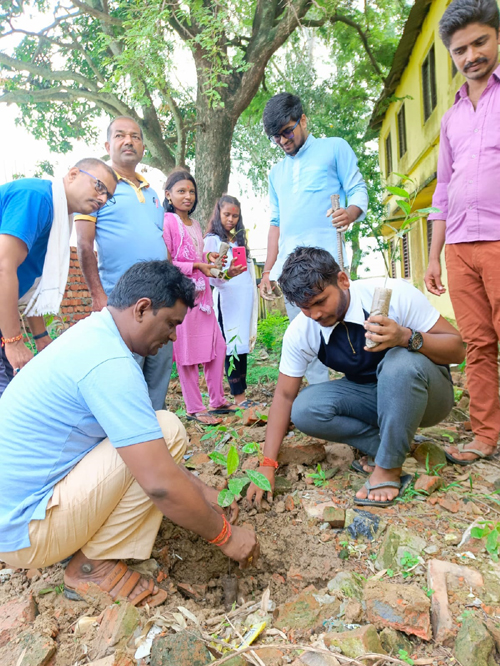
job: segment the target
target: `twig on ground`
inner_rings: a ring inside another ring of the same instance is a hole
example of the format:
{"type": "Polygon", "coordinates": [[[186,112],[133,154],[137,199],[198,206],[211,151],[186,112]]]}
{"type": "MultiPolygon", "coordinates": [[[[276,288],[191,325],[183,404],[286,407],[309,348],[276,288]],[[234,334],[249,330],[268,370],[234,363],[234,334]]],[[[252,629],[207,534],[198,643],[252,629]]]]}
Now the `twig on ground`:
{"type": "Polygon", "coordinates": [[[235,617],[248,608],[256,603],[256,602],[252,600],[247,602],[238,608],[226,614],[226,613],[208,619],[203,623],[208,626],[213,626],[223,621],[227,618],[233,618],[235,617]]]}

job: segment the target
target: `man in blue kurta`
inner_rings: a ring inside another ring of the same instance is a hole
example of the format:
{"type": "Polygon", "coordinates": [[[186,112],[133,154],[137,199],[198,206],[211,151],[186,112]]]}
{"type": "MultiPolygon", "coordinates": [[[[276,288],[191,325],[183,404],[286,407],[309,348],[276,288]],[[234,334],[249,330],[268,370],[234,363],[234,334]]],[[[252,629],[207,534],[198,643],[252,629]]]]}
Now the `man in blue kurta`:
{"type": "MultiPolygon", "coordinates": [[[[118,177],[115,206],[106,206],[95,215],[76,214],[75,220],[78,242],[78,254],[83,273],[90,290],[94,311],[99,311],[106,306],[108,297],[119,279],[129,267],[139,261],[162,260],[167,259],[168,253],[162,236],[164,211],[157,194],[142,175],[135,172],[143,156],[145,147],[141,128],[131,117],[118,117],[109,125],[105,147],[111,158],[111,165],[118,177]],[[94,251],[94,241],[97,247],[97,260],[94,251]]],[[[172,367],[172,344],[167,344],[155,356],[141,357],[136,355],[136,360],[142,368],[154,410],[163,409],[172,367]]]]}
{"type": "MultiPolygon", "coordinates": [[[[263,116],[264,129],[269,138],[285,152],[285,158],[273,167],[269,176],[269,191],[271,210],[271,217],[266,260],[260,287],[261,295],[265,298],[271,291],[271,282],[279,277],[286,258],[298,246],[320,246],[338,258],[336,229],[346,230],[351,224],[364,218],[368,204],[367,188],[358,168],[356,156],[346,140],[334,137],[318,139],[308,132],[307,121],[299,98],[289,93],[281,93],[271,98],[266,105],[263,116]],[[333,213],[332,219],[326,216],[333,194],[340,195],[341,208],[333,213]]],[[[306,374],[309,384],[328,381],[328,370],[317,358],[310,365],[306,374]]],[[[299,308],[286,301],[287,313],[291,322],[299,313],[299,308]]]]}
{"type": "MultiPolygon", "coordinates": [[[[29,303],[26,311],[40,315],[58,311],[65,285],[69,266],[69,243],[70,225],[68,217],[78,210],[94,213],[111,198],[116,186],[116,177],[113,171],[102,161],[90,157],[77,163],[62,180],[22,179],[0,186],[0,334],[2,341],[0,356],[0,397],[14,376],[33,358],[33,353],[24,345],[18,308],[20,298],[29,303]],[[28,297],[41,277],[42,281],[34,295],[38,300],[36,304],[28,297]],[[48,254],[48,247],[53,247],[52,254],[48,254]]],[[[42,316],[28,316],[28,322],[34,337],[37,350],[41,351],[50,341],[42,316]]]]}

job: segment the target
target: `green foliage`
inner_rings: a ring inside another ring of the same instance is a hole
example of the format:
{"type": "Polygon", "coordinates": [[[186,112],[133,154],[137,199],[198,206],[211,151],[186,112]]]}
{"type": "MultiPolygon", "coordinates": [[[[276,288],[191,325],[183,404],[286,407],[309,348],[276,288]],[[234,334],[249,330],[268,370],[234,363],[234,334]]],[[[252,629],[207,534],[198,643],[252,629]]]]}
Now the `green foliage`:
{"type": "Polygon", "coordinates": [[[427,596],[430,598],[434,593],[435,591],[432,589],[425,586],[423,586],[422,589],[426,595],[427,596]]]}
{"type": "Polygon", "coordinates": [[[409,654],[406,650],[402,649],[399,649],[398,653],[398,657],[403,661],[411,666],[415,665],[415,661],[411,658],[410,658],[409,654]]]}
{"type": "MultiPolygon", "coordinates": [[[[228,488],[219,492],[218,498],[218,502],[221,507],[226,507],[232,504],[236,497],[242,494],[243,489],[250,483],[254,483],[259,488],[266,491],[271,492],[271,486],[269,481],[265,475],[259,472],[252,470],[245,470],[245,477],[232,478],[228,479],[228,488]]],[[[227,476],[230,477],[237,472],[240,462],[239,454],[236,447],[232,443],[226,456],[216,450],[208,455],[214,462],[223,466],[226,468],[227,476]]],[[[258,445],[255,443],[250,443],[254,446],[247,445],[247,452],[250,447],[253,453],[258,445]]]]}
{"type": "Polygon", "coordinates": [[[318,463],[317,467],[317,471],[314,473],[307,474],[307,477],[312,478],[315,486],[320,488],[325,486],[328,484],[328,480],[324,471],[319,463],[318,463]]]}
{"type": "Polygon", "coordinates": [[[439,472],[446,466],[444,463],[436,465],[431,468],[429,462],[429,453],[427,453],[426,458],[425,464],[426,474],[430,476],[439,476],[439,472]]]}
{"type": "Polygon", "coordinates": [[[477,526],[472,528],[471,535],[474,539],[481,539],[486,537],[486,549],[494,563],[499,561],[500,528],[500,522],[486,521],[479,521],[479,525],[482,525],[482,527],[477,526]]]}
{"type": "Polygon", "coordinates": [[[418,556],[414,556],[408,552],[404,552],[400,560],[401,570],[402,568],[402,574],[403,578],[407,578],[413,575],[412,569],[419,564],[420,560],[418,556]]]}
{"type": "Polygon", "coordinates": [[[281,354],[281,349],[283,336],[289,324],[289,320],[287,316],[283,316],[278,312],[273,311],[269,313],[265,319],[259,320],[258,325],[258,340],[268,352],[274,352],[279,355],[281,354]]]}

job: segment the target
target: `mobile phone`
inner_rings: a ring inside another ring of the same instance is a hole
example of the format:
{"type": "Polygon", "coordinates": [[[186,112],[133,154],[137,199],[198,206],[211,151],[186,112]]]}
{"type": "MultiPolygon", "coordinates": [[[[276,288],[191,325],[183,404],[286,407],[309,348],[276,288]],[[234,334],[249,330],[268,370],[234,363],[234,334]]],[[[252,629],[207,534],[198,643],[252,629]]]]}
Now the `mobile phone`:
{"type": "Polygon", "coordinates": [[[247,264],[246,249],[243,247],[233,247],[232,250],[234,266],[241,266],[247,269],[247,264]]]}

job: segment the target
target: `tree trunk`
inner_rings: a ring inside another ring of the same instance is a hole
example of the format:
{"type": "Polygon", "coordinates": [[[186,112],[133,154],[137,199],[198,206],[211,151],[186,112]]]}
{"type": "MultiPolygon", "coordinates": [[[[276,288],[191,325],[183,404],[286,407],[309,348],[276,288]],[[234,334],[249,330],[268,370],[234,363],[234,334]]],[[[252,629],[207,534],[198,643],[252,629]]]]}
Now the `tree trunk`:
{"type": "Polygon", "coordinates": [[[195,216],[205,230],[206,229],[216,201],[227,189],[229,181],[231,165],[230,157],[231,151],[231,143],[235,124],[229,109],[224,107],[210,108],[206,99],[200,93],[197,105],[197,120],[198,126],[196,135],[195,156],[195,174],[198,191],[198,204],[195,216]]]}

